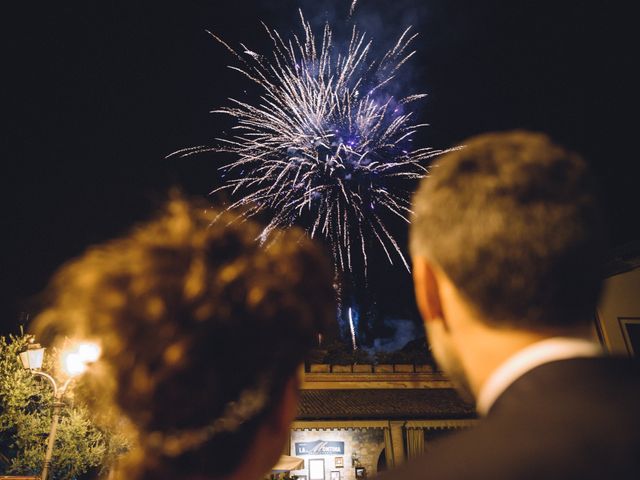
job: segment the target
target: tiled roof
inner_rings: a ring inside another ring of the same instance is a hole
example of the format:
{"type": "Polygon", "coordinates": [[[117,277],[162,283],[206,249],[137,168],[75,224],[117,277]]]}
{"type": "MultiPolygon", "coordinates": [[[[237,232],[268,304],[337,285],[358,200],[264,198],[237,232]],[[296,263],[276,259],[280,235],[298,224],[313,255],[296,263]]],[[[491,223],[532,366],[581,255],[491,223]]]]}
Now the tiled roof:
{"type": "Polygon", "coordinates": [[[298,420],[332,420],[355,419],[437,419],[470,418],[474,416],[474,409],[460,399],[453,389],[369,389],[335,390],[302,390],[298,420]]]}

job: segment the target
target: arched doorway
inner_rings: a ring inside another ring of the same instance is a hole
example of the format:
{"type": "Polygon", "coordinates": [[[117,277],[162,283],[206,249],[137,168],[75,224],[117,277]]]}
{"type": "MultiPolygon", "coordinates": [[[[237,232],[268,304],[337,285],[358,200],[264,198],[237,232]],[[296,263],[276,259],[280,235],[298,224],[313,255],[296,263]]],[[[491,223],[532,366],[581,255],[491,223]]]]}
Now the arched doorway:
{"type": "Polygon", "coordinates": [[[383,472],[383,471],[387,470],[386,447],[385,449],[384,447],[379,455],[377,462],[377,473],[383,472]]]}

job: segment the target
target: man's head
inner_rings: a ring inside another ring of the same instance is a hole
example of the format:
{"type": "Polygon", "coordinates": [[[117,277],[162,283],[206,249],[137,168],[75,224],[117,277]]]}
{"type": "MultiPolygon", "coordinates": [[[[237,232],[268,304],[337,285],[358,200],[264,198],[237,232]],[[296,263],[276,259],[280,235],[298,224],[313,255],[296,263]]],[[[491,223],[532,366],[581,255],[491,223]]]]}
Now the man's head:
{"type": "Polygon", "coordinates": [[[100,341],[104,355],[86,380],[99,374],[98,388],[110,387],[114,403],[136,428],[142,453],[134,467],[134,478],[200,478],[203,474],[225,477],[247,464],[245,456],[252,451],[252,462],[274,462],[281,452],[290,422],[296,414],[296,373],[308,350],[335,313],[331,266],[321,251],[297,229],[278,233],[278,239],[266,247],[256,241],[261,227],[180,199],[174,199],[158,218],[140,226],[124,237],[93,248],[63,268],[52,282],[53,302],[36,320],[42,329],[100,341]]]}
{"type": "MultiPolygon", "coordinates": [[[[588,325],[592,318],[601,286],[601,262],[603,255],[603,229],[593,181],[583,160],[577,155],[554,144],[544,135],[521,131],[480,135],[467,141],[465,148],[444,155],[433,167],[430,176],[424,180],[414,198],[414,216],[410,236],[416,283],[417,299],[426,320],[445,316],[446,305],[442,305],[443,289],[451,292],[464,306],[469,317],[496,331],[521,331],[538,333],[570,331],[588,325]]],[[[433,344],[437,356],[438,345],[433,344]]],[[[448,328],[446,320],[441,326],[448,328]]]]}

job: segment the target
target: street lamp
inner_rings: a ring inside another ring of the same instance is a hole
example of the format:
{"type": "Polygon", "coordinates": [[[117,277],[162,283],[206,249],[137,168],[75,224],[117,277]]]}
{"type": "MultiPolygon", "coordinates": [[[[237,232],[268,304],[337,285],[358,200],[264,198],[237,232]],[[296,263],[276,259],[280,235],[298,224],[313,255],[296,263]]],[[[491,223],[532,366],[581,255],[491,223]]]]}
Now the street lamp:
{"type": "Polygon", "coordinates": [[[51,466],[52,456],[60,413],[63,404],[62,400],[71,381],[86,370],[89,364],[98,360],[101,350],[97,344],[89,342],[76,343],[73,348],[67,349],[62,353],[62,368],[69,377],[60,387],[52,376],[40,370],[43,364],[45,348],[36,343],[31,343],[27,346],[27,350],[19,354],[23,367],[31,371],[33,375],[43,377],[49,381],[53,389],[54,399],[53,403],[52,420],[44,462],[41,475],[41,480],[47,480],[51,466]]]}

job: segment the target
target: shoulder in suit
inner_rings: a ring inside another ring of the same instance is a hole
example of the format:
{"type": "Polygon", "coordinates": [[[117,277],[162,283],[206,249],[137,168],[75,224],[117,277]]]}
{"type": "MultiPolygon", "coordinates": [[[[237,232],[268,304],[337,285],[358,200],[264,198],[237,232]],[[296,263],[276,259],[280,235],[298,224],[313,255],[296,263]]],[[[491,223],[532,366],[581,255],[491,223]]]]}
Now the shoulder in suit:
{"type": "Polygon", "coordinates": [[[475,428],[449,437],[433,445],[424,458],[378,477],[382,480],[401,479],[591,479],[640,478],[640,364],[625,359],[605,358],[586,358],[551,362],[537,367],[516,380],[497,400],[486,417],[475,428]]]}

